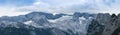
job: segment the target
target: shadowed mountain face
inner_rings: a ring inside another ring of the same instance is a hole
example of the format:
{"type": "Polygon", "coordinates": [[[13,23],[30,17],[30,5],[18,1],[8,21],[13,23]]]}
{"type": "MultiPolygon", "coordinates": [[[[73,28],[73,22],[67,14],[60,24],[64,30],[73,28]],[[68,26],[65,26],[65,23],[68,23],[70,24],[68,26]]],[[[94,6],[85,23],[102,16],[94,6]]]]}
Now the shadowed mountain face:
{"type": "MultiPolygon", "coordinates": [[[[0,35],[56,35],[56,34],[60,35],[60,34],[64,35],[68,35],[70,34],[65,31],[60,30],[55,28],[45,28],[47,29],[42,28],[38,28],[30,27],[33,29],[27,28],[19,28],[11,27],[8,27],[0,29],[0,35]],[[57,32],[59,33],[56,33],[57,32]]],[[[72,33],[71,32],[71,34],[72,34],[72,33]]]]}
{"type": "Polygon", "coordinates": [[[116,28],[112,34],[113,35],[120,35],[119,32],[120,34],[120,27],[117,28],[117,30],[116,28]]]}
{"type": "Polygon", "coordinates": [[[120,22],[120,16],[119,18],[120,13],[119,15],[112,14],[110,18],[107,23],[106,22],[105,28],[103,32],[103,35],[119,35],[120,31],[119,32],[120,22]]]}
{"type": "Polygon", "coordinates": [[[120,22],[120,14],[117,15],[113,14],[112,15],[106,14],[98,14],[96,18],[97,19],[92,20],[91,24],[89,26],[87,35],[119,35],[120,31],[119,30],[120,24],[119,20],[120,22]]]}
{"type": "Polygon", "coordinates": [[[83,13],[75,12],[75,13],[70,15],[66,14],[58,14],[54,15],[50,13],[38,12],[34,12],[24,15],[10,17],[6,16],[0,17],[0,35],[114,35],[114,34],[118,35],[119,33],[120,21],[119,23],[120,19],[120,13],[117,17],[114,13],[113,15],[98,13],[100,14],[93,14],[83,13]]]}
{"type": "Polygon", "coordinates": [[[106,13],[107,14],[98,13],[100,14],[97,14],[96,18],[91,21],[91,23],[88,28],[88,32],[87,35],[102,35],[102,33],[104,29],[106,22],[109,20],[110,16],[110,15],[106,13]]]}

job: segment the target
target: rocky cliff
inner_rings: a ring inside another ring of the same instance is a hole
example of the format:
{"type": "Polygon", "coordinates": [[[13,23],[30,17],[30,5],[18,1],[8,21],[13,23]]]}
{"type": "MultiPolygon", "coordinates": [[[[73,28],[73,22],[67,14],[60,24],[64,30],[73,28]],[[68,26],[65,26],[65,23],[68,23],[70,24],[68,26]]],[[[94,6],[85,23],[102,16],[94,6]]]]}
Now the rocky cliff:
{"type": "Polygon", "coordinates": [[[104,27],[106,23],[110,17],[111,16],[107,13],[103,14],[104,13],[101,13],[97,14],[96,18],[92,20],[90,25],[89,26],[87,31],[88,31],[87,35],[101,35],[104,29],[104,27]]]}
{"type": "Polygon", "coordinates": [[[105,25],[105,28],[102,35],[120,35],[119,33],[120,33],[120,30],[119,32],[120,29],[119,30],[120,27],[120,13],[117,17],[115,14],[112,14],[110,18],[105,25]],[[118,32],[115,31],[118,29],[118,32]],[[115,32],[117,33],[114,33],[115,32]]]}
{"type": "Polygon", "coordinates": [[[117,15],[113,14],[111,15],[107,13],[104,14],[100,13],[96,16],[96,19],[93,19],[91,22],[91,23],[88,28],[88,32],[87,35],[120,35],[119,32],[120,34],[120,14],[117,15]]]}

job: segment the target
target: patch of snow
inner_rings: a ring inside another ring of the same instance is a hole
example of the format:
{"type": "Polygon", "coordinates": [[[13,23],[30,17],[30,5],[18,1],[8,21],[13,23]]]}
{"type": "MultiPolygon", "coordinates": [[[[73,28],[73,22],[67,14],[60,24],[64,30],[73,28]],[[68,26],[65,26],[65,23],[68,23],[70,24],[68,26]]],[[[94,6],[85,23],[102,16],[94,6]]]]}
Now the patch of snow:
{"type": "Polygon", "coordinates": [[[71,16],[63,16],[57,19],[53,20],[48,19],[48,21],[53,23],[65,20],[70,19],[73,17],[71,16]]]}
{"type": "Polygon", "coordinates": [[[24,23],[24,24],[29,25],[34,21],[27,21],[25,22],[24,23]]]}
{"type": "Polygon", "coordinates": [[[57,21],[55,20],[47,20],[50,22],[55,23],[57,21]]]}

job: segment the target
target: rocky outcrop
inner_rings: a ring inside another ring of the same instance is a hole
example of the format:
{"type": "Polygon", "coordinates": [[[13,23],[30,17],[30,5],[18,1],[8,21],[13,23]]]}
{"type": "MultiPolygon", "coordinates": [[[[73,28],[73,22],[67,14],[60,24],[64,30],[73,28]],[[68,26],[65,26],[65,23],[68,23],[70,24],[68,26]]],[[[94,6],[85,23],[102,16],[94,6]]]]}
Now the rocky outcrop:
{"type": "Polygon", "coordinates": [[[99,13],[96,18],[96,22],[97,20],[99,24],[100,22],[101,25],[105,25],[106,23],[110,18],[110,14],[108,13],[103,14],[105,13],[99,13]]]}
{"type": "Polygon", "coordinates": [[[104,26],[106,22],[107,22],[110,17],[111,16],[107,13],[103,14],[104,13],[99,13],[96,17],[96,18],[91,21],[91,23],[88,28],[87,33],[88,31],[87,35],[101,35],[104,29],[104,26]]]}
{"type": "MultiPolygon", "coordinates": [[[[116,30],[120,27],[120,13],[117,17],[115,14],[112,14],[110,18],[106,24],[105,23],[105,28],[102,35],[112,35],[113,32],[113,35],[115,35],[114,32],[116,30]]],[[[115,34],[118,35],[118,33],[115,34]]]]}
{"type": "Polygon", "coordinates": [[[96,17],[96,19],[92,20],[91,23],[88,28],[88,34],[86,35],[119,35],[120,29],[120,15],[119,13],[117,17],[115,14],[110,15],[106,13],[106,14],[99,13],[96,17]]]}
{"type": "Polygon", "coordinates": [[[102,32],[104,28],[104,26],[99,23],[99,22],[94,19],[94,20],[91,21],[91,23],[88,28],[87,33],[88,31],[87,35],[101,35],[102,32]]]}

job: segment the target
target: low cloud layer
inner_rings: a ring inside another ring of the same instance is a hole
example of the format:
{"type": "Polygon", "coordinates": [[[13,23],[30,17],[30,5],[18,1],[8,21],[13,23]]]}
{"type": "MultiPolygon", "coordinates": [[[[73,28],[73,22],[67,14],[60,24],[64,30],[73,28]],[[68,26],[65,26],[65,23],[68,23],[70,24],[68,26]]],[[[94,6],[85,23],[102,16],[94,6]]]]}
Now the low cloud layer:
{"type": "Polygon", "coordinates": [[[29,0],[25,1],[25,0],[14,1],[10,1],[10,2],[7,0],[6,0],[7,2],[1,3],[0,8],[3,10],[0,10],[1,14],[3,12],[7,13],[5,12],[26,12],[39,11],[43,12],[56,13],[69,13],[80,12],[95,13],[116,13],[116,14],[120,13],[119,10],[120,12],[120,6],[119,8],[120,4],[120,0],[30,0],[30,2],[29,0]],[[13,2],[16,4],[11,3],[13,2]],[[7,3],[8,1],[10,3],[7,3]],[[28,3],[27,1],[28,1],[29,1],[28,3]],[[20,3],[17,3],[18,2],[20,3]]]}

